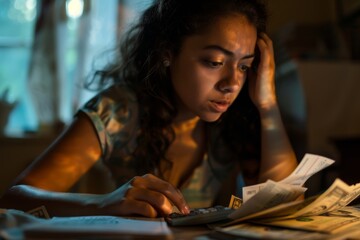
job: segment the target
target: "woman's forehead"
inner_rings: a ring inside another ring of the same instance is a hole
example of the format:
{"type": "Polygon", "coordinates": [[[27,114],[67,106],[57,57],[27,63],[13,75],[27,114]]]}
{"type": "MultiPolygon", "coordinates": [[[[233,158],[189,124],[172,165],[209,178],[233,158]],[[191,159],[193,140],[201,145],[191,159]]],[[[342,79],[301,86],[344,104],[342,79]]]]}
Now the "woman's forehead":
{"type": "Polygon", "coordinates": [[[216,46],[218,45],[224,48],[234,52],[241,48],[246,51],[253,50],[255,46],[257,36],[257,32],[254,26],[248,22],[244,16],[237,15],[228,17],[220,18],[216,21],[211,21],[204,31],[200,33],[187,37],[183,43],[184,47],[191,45],[201,46],[205,46],[212,45],[216,46]],[[247,47],[250,50],[246,50],[247,47]]]}

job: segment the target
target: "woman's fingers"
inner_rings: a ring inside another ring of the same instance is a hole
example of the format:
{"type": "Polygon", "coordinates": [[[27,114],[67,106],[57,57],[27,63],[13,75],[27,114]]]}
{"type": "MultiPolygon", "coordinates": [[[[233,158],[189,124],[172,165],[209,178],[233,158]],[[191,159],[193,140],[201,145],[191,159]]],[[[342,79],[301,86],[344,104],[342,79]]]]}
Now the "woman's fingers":
{"type": "Polygon", "coordinates": [[[261,62],[265,64],[267,63],[269,64],[270,62],[272,68],[274,64],[274,54],[273,45],[272,41],[267,34],[263,33],[260,33],[258,37],[257,45],[258,45],[261,55],[261,62]]]}
{"type": "Polygon", "coordinates": [[[125,199],[118,205],[121,210],[119,215],[125,216],[140,215],[145,217],[149,217],[153,218],[158,216],[158,211],[150,204],[148,202],[135,200],[133,199],[125,199]]]}
{"type": "Polygon", "coordinates": [[[110,213],[122,216],[136,215],[140,215],[148,217],[155,217],[159,215],[167,215],[172,213],[174,204],[183,214],[187,214],[190,212],[189,208],[180,191],[167,182],[151,174],[147,174],[143,176],[137,176],[110,194],[103,195],[105,197],[100,199],[100,207],[106,208],[110,213]]]}
{"type": "MultiPolygon", "coordinates": [[[[265,33],[260,33],[258,37],[259,42],[262,42],[264,43],[267,48],[268,46],[268,48],[271,52],[272,54],[273,52],[273,43],[270,37],[265,33]]],[[[259,43],[261,44],[263,43],[259,43]]]]}
{"type": "Polygon", "coordinates": [[[181,192],[169,183],[151,174],[147,174],[141,177],[136,177],[132,179],[131,184],[132,188],[127,191],[126,197],[143,201],[146,201],[163,214],[167,214],[171,213],[173,204],[184,214],[188,214],[190,211],[188,206],[181,192]]]}
{"type": "Polygon", "coordinates": [[[128,191],[126,195],[126,199],[134,200],[148,203],[150,205],[157,211],[162,215],[167,215],[171,213],[172,211],[172,204],[167,197],[163,194],[159,192],[147,189],[141,188],[133,187],[128,190],[128,191]]]}

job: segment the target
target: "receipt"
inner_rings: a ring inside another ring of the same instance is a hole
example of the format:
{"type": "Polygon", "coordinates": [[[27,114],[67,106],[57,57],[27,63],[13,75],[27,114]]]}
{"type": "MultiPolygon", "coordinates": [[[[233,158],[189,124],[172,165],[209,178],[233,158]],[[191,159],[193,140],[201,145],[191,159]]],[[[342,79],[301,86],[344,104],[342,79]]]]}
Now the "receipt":
{"type": "MultiPolygon", "coordinates": [[[[307,153],[303,158],[294,171],[287,177],[279,182],[282,183],[297,186],[301,186],[312,176],[316,173],[329,166],[335,162],[334,160],[321,156],[307,153]]],[[[265,183],[258,184],[244,187],[243,188],[243,202],[245,202],[261,190],[265,185],[265,183]]]]}

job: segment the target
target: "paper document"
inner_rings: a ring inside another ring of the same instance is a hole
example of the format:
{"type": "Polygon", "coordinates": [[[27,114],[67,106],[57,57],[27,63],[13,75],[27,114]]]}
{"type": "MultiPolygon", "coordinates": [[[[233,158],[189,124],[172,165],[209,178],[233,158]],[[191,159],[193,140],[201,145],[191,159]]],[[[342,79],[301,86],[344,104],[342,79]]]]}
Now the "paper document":
{"type": "MultiPolygon", "coordinates": [[[[82,216],[80,217],[55,217],[51,219],[37,219],[32,222],[32,218],[30,218],[23,224],[10,228],[4,229],[0,229],[0,236],[4,239],[24,239],[28,238],[35,239],[45,238],[49,239],[54,238],[65,238],[69,237],[74,238],[83,238],[88,237],[93,239],[98,238],[102,239],[107,238],[114,238],[119,237],[129,239],[144,239],[173,239],[172,232],[163,218],[129,218],[109,216],[82,216]]],[[[16,213],[15,218],[21,217],[19,213],[16,213]]],[[[23,218],[28,216],[25,212],[23,218]]],[[[10,210],[8,214],[12,214],[10,210]]]]}
{"type": "Polygon", "coordinates": [[[306,188],[299,186],[292,186],[288,184],[284,184],[268,180],[264,185],[264,187],[257,194],[252,197],[250,201],[243,203],[241,207],[228,216],[232,219],[238,219],[249,215],[278,205],[284,203],[290,202],[295,200],[301,195],[305,192],[306,188]]]}
{"type": "MultiPolygon", "coordinates": [[[[302,186],[311,176],[325,168],[334,163],[334,160],[324,157],[317,155],[307,153],[303,158],[295,170],[287,177],[279,182],[293,185],[302,186]]],[[[245,203],[265,186],[265,182],[261,184],[259,184],[243,187],[243,202],[245,203]]]]}
{"type": "Polygon", "coordinates": [[[256,185],[254,189],[254,194],[237,209],[227,216],[232,220],[219,225],[222,227],[238,224],[247,220],[262,219],[270,218],[273,220],[279,220],[318,215],[341,209],[346,206],[355,199],[360,196],[360,184],[350,186],[337,178],[330,187],[325,192],[320,195],[310,197],[304,200],[295,200],[307,190],[302,186],[310,176],[333,163],[333,160],[316,155],[310,154],[306,154],[296,169],[286,178],[280,182],[276,182],[269,180],[265,183],[256,185]]]}
{"type": "MultiPolygon", "coordinates": [[[[244,232],[236,226],[243,224],[245,220],[249,223],[253,223],[270,226],[307,231],[312,231],[330,235],[325,239],[343,240],[342,236],[346,236],[350,238],[358,237],[360,240],[360,209],[355,207],[347,206],[353,200],[360,196],[360,184],[350,186],[337,178],[330,187],[321,195],[313,196],[304,200],[294,201],[280,204],[270,208],[265,208],[264,210],[248,214],[249,210],[238,211],[248,203],[249,207],[260,205],[262,201],[266,205],[269,201],[263,201],[258,197],[263,191],[264,195],[267,191],[265,187],[258,193],[235,212],[242,213],[233,219],[235,220],[217,226],[215,229],[221,232],[229,232],[236,235],[239,231],[244,232]]],[[[256,228],[250,228],[256,233],[256,228]]]]}

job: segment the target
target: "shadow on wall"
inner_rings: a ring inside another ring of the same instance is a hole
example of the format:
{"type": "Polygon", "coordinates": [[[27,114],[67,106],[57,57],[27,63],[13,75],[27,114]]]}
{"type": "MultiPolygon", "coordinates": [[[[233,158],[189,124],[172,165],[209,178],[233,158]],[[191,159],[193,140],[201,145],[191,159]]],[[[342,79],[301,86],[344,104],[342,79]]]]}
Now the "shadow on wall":
{"type": "MultiPolygon", "coordinates": [[[[339,177],[349,184],[359,181],[359,174],[350,165],[357,166],[360,162],[359,153],[353,154],[356,148],[353,141],[360,136],[360,107],[359,91],[360,87],[360,62],[354,60],[354,54],[352,54],[352,45],[348,44],[344,31],[336,24],[326,23],[315,25],[287,25],[272,37],[274,43],[275,57],[277,66],[276,71],[276,82],[279,105],[288,134],[298,158],[300,160],[306,152],[322,155],[336,161],[334,165],[309,179],[309,195],[315,194],[327,188],[335,178],[339,177]]],[[[356,145],[359,150],[360,146],[356,145]]]]}

